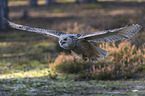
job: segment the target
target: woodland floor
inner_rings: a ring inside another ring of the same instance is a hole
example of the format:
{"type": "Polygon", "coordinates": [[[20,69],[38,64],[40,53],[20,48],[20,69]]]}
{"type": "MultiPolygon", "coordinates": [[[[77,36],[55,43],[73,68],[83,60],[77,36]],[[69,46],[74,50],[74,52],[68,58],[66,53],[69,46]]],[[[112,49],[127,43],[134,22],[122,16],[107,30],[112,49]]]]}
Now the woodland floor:
{"type": "MultiPolygon", "coordinates": [[[[63,74],[59,74],[55,77],[51,76],[50,71],[48,66],[50,62],[54,62],[55,58],[64,50],[59,47],[58,43],[56,38],[48,37],[39,34],[20,31],[14,29],[10,29],[7,31],[0,32],[0,95],[3,96],[54,96],[52,95],[59,96],[145,96],[145,79],[144,75],[138,76],[135,78],[124,80],[97,80],[81,81],[75,79],[76,74],[68,74],[70,75],[63,74]]],[[[10,2],[9,5],[9,19],[14,22],[25,25],[53,30],[57,30],[62,31],[66,33],[82,33],[110,29],[127,25],[128,22],[133,23],[138,23],[145,27],[145,8],[144,3],[123,3],[103,2],[95,4],[78,4],[68,3],[56,4],[48,7],[41,4],[36,7],[28,7],[25,3],[22,5],[18,3],[10,2]],[[29,16],[27,19],[22,18],[23,10],[28,10],[29,16]]],[[[144,37],[145,35],[143,31],[136,35],[132,41],[132,43],[138,46],[142,45],[145,41],[144,37]]],[[[69,52],[70,51],[64,51],[69,52]]]]}

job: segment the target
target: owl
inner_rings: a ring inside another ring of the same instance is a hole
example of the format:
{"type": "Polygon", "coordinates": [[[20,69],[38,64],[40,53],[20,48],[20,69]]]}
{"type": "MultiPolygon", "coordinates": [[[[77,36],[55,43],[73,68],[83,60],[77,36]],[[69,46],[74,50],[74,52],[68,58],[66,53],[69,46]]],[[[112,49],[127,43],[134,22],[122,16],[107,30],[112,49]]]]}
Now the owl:
{"type": "Polygon", "coordinates": [[[58,41],[60,46],[61,47],[65,49],[70,50],[77,54],[79,56],[84,60],[95,61],[99,61],[97,60],[102,59],[108,55],[108,51],[102,49],[98,47],[93,43],[102,43],[102,42],[106,43],[114,41],[117,41],[123,39],[131,39],[129,38],[135,35],[135,34],[141,30],[142,26],[137,24],[134,24],[130,26],[126,26],[124,27],[118,28],[111,30],[107,30],[103,31],[93,32],[82,34],[66,34],[62,32],[58,31],[42,29],[38,28],[33,28],[28,26],[24,26],[22,25],[16,24],[6,19],[3,20],[10,26],[10,27],[21,30],[25,30],[26,31],[39,33],[48,36],[55,37],[59,39],[58,41]]]}

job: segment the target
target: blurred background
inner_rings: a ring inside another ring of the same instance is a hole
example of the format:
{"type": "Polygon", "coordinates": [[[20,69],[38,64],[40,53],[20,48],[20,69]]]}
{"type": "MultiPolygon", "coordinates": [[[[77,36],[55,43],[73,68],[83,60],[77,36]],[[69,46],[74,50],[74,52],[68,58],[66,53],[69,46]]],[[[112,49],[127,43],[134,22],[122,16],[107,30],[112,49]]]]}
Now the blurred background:
{"type": "MultiPolygon", "coordinates": [[[[73,80],[111,80],[126,79],[141,76],[143,80],[145,69],[145,27],[145,0],[0,0],[0,70],[1,78],[0,82],[9,82],[12,80],[17,84],[16,82],[25,82],[27,77],[34,77],[28,80],[32,83],[22,84],[26,86],[20,87],[12,84],[8,85],[9,84],[0,85],[2,89],[3,88],[10,89],[14,91],[6,94],[20,95],[19,92],[23,91],[25,95],[34,95],[35,92],[38,95],[42,94],[36,91],[39,85],[40,90],[46,84],[48,80],[58,79],[57,83],[60,83],[59,79],[65,78],[66,82],[73,80]],[[117,28],[133,24],[139,24],[143,26],[142,30],[133,37],[128,41],[123,40],[111,43],[103,44],[98,44],[98,46],[104,49],[109,51],[109,55],[105,59],[95,63],[85,62],[81,60],[70,52],[59,47],[57,38],[47,37],[40,34],[23,31],[18,30],[9,28],[2,20],[2,18],[7,18],[11,21],[16,23],[33,27],[42,28],[52,30],[56,30],[61,31],[65,33],[84,33],[117,28]],[[41,77],[40,81],[32,82],[30,81],[37,78],[36,77],[41,77]],[[35,89],[29,94],[26,89],[30,88],[35,89]],[[59,74],[64,72],[63,76],[59,74]],[[70,75],[68,74],[75,74],[75,76],[70,75]],[[41,81],[43,79],[47,80],[45,81],[41,81]],[[21,81],[20,78],[24,78],[21,81]],[[83,70],[90,70],[86,71],[83,70]]],[[[84,85],[87,91],[91,87],[84,84],[78,86],[74,84],[74,88],[79,88],[84,85]]],[[[50,91],[54,91],[54,87],[62,89],[59,85],[55,84],[57,85],[51,87],[50,91]]],[[[106,92],[117,90],[113,86],[109,85],[113,89],[106,89],[106,92]]],[[[69,94],[68,90],[63,91],[56,93],[58,95],[65,93],[69,94]]],[[[142,86],[141,89],[142,93],[137,94],[145,94],[144,90],[145,86],[142,86]]],[[[129,84],[134,87],[131,82],[127,82],[123,84],[129,84]]],[[[129,94],[125,91],[124,95],[132,94],[132,90],[129,94]]],[[[98,91],[94,94],[97,94],[97,92],[101,92],[100,89],[95,89],[98,91]]],[[[145,85],[144,83],[140,81],[140,85],[145,85]]],[[[97,85],[91,89],[99,88],[97,85]]],[[[44,96],[49,95],[44,92],[44,96]]],[[[42,90],[44,91],[48,90],[47,88],[42,90]]],[[[123,88],[119,88],[118,90],[123,90],[123,88]]],[[[53,80],[50,84],[54,84],[53,80]]],[[[71,89],[70,85],[66,85],[71,89]]],[[[120,83],[113,83],[116,84],[122,84],[120,83]]],[[[100,93],[103,94],[109,94],[107,93],[100,93]]],[[[108,84],[105,81],[104,84],[108,84]]],[[[80,91],[82,89],[77,89],[80,91]]],[[[92,85],[95,83],[91,83],[92,85]]],[[[79,93],[76,95],[80,95],[79,93]]]]}

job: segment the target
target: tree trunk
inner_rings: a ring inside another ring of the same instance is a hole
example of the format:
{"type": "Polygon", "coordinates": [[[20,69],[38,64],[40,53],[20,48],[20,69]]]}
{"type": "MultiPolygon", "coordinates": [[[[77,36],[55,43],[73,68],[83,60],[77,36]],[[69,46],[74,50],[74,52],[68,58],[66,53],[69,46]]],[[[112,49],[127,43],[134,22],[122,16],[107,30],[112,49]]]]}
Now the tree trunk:
{"type": "Polygon", "coordinates": [[[55,0],[45,0],[45,5],[50,5],[55,3],[55,0]]]}
{"type": "Polygon", "coordinates": [[[76,0],[76,3],[96,3],[98,1],[96,0],[76,0]]]}
{"type": "Polygon", "coordinates": [[[38,5],[37,2],[39,0],[29,0],[29,5],[32,6],[37,6],[38,5]]]}
{"type": "Polygon", "coordinates": [[[0,30],[5,30],[9,27],[6,26],[8,25],[4,23],[6,22],[3,22],[3,18],[8,18],[8,0],[0,0],[0,30]]]}

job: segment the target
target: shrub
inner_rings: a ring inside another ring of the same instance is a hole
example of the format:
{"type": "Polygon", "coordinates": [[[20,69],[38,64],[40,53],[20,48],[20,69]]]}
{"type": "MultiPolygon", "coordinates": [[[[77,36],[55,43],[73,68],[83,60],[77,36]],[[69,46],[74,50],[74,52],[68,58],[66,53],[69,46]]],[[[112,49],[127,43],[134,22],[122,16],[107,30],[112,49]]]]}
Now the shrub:
{"type": "Polygon", "coordinates": [[[144,71],[145,67],[145,62],[141,63],[137,62],[130,64],[120,63],[120,66],[118,66],[119,64],[118,65],[112,64],[109,62],[109,63],[102,66],[102,64],[100,61],[99,63],[92,66],[89,70],[90,71],[85,71],[81,73],[80,72],[80,77],[78,78],[85,79],[96,79],[100,80],[115,79],[126,79],[130,78],[135,77],[137,73],[140,73],[144,71]]]}
{"type": "Polygon", "coordinates": [[[110,79],[127,78],[134,77],[136,73],[143,72],[145,68],[145,49],[143,45],[142,49],[137,49],[134,44],[132,47],[130,42],[123,42],[119,44],[117,48],[115,44],[115,43],[108,44],[104,44],[100,45],[100,47],[109,51],[109,54],[107,58],[103,60],[100,60],[100,62],[98,62],[97,66],[93,67],[90,72],[91,72],[92,77],[98,79],[110,79]],[[102,62],[107,62],[104,64],[102,64],[102,62]],[[113,46],[110,46],[111,45],[113,46]]]}
{"type": "Polygon", "coordinates": [[[54,63],[49,64],[50,70],[54,72],[67,73],[77,73],[81,72],[81,71],[86,69],[87,68],[87,64],[82,60],[81,59],[76,57],[77,56],[71,55],[66,55],[65,53],[61,53],[56,59],[54,63]]]}
{"type": "Polygon", "coordinates": [[[104,59],[94,63],[89,62],[85,62],[82,60],[72,55],[67,55],[63,53],[56,58],[55,62],[50,64],[50,69],[56,72],[65,73],[79,73],[79,78],[77,79],[104,79],[116,79],[125,78],[125,79],[134,77],[135,75],[135,74],[139,73],[144,72],[145,66],[145,48],[143,45],[142,49],[137,49],[134,44],[132,47],[130,42],[122,42],[124,43],[120,43],[117,48],[115,44],[116,43],[106,44],[101,44],[100,47],[109,51],[109,56],[104,59]]]}

